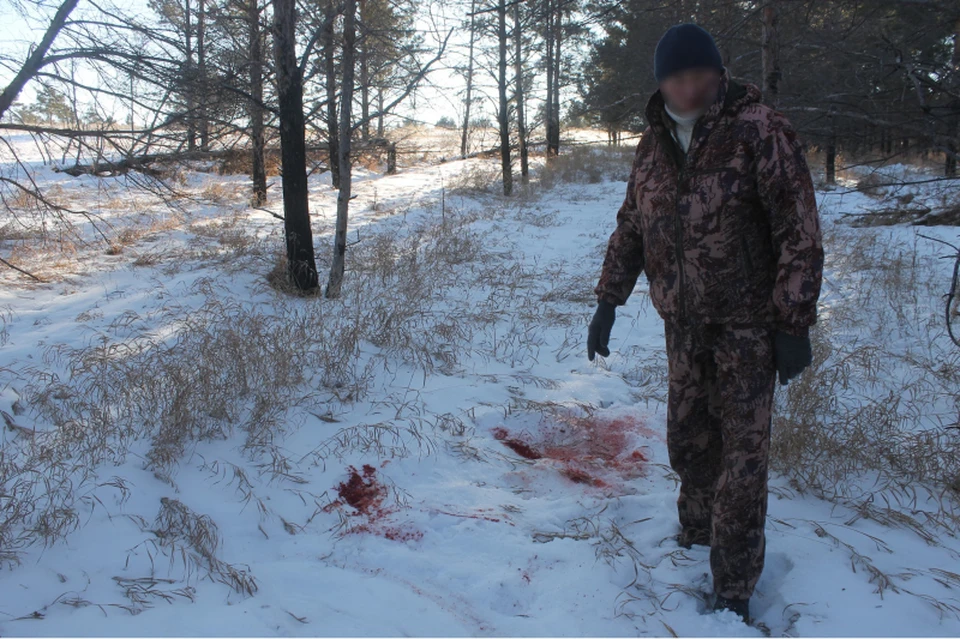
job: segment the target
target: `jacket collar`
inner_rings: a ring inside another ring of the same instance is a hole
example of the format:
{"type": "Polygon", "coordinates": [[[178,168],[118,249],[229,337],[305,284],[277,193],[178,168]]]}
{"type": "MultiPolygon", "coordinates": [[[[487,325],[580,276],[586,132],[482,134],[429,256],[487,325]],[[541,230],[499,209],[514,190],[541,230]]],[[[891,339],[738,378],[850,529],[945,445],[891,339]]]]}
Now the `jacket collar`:
{"type": "MultiPolygon", "coordinates": [[[[758,87],[751,83],[737,81],[729,76],[725,67],[721,73],[721,78],[715,99],[696,123],[688,151],[688,155],[695,150],[723,116],[734,115],[746,105],[760,100],[761,93],[758,87]]],[[[646,120],[667,152],[675,161],[678,167],[683,166],[685,161],[684,154],[671,135],[662,93],[659,89],[648,100],[645,110],[646,120]]]]}

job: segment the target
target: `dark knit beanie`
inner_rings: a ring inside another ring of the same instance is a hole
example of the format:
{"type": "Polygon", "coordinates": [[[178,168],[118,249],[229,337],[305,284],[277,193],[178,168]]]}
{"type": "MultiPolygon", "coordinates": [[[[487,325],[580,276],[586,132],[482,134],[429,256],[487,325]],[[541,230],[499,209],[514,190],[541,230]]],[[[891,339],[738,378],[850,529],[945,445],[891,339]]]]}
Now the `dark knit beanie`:
{"type": "Polygon", "coordinates": [[[669,28],[663,35],[656,46],[654,59],[655,77],[658,83],[671,74],[690,68],[703,67],[710,67],[723,70],[722,57],[710,33],[698,25],[691,23],[683,23],[669,28]]]}

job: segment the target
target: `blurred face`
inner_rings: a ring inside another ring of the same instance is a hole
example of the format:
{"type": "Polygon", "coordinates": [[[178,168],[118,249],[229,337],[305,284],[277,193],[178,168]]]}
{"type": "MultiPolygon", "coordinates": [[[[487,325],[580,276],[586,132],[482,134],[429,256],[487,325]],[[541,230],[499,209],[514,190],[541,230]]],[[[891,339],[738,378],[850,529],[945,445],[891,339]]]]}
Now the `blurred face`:
{"type": "Polygon", "coordinates": [[[670,109],[676,113],[683,114],[705,110],[715,100],[721,79],[721,73],[716,69],[708,67],[687,69],[672,74],[664,79],[659,86],[665,100],[670,109]]]}

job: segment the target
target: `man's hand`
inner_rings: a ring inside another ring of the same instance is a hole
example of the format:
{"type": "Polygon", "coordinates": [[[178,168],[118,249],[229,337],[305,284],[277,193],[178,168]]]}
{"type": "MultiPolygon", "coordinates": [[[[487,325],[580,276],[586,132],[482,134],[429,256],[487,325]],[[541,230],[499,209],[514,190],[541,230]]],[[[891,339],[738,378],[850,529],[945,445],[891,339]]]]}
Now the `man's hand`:
{"type": "Polygon", "coordinates": [[[809,336],[796,336],[776,330],[774,338],[775,362],[781,385],[786,385],[788,381],[802,372],[812,361],[812,351],[809,336]]]}
{"type": "Polygon", "coordinates": [[[587,343],[588,359],[593,362],[596,352],[605,357],[610,355],[608,344],[611,330],[615,320],[615,305],[605,300],[599,300],[596,312],[589,326],[587,343]]]}

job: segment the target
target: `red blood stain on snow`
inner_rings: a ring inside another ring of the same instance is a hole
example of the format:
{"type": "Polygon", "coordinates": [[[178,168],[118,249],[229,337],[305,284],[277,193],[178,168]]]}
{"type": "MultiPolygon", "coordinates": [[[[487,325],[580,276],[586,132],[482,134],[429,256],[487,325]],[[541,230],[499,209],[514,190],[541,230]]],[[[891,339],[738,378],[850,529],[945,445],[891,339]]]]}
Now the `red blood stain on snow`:
{"type": "Polygon", "coordinates": [[[647,427],[639,418],[628,416],[611,419],[560,413],[541,419],[535,438],[527,436],[526,440],[535,439],[540,441],[525,441],[502,426],[495,427],[492,432],[495,438],[525,458],[534,460],[545,459],[558,463],[561,474],[576,483],[600,487],[609,487],[610,483],[596,475],[614,473],[624,479],[630,479],[641,476],[646,472],[647,455],[641,449],[634,449],[628,444],[632,436],[663,439],[661,435],[647,427]]]}
{"type": "Polygon", "coordinates": [[[577,483],[589,484],[601,487],[607,486],[607,483],[600,479],[591,476],[584,471],[576,468],[564,468],[560,473],[577,483]]]}
{"type": "Polygon", "coordinates": [[[386,507],[383,503],[387,495],[387,488],[376,478],[376,468],[366,463],[360,471],[353,466],[348,466],[349,477],[346,482],[341,482],[336,486],[339,498],[323,507],[325,512],[348,505],[357,511],[347,516],[362,516],[366,518],[366,522],[347,527],[346,533],[351,534],[365,532],[376,534],[396,541],[419,540],[423,535],[423,531],[403,525],[395,525],[388,522],[385,518],[400,509],[394,506],[386,507]]]}
{"type": "Polygon", "coordinates": [[[369,533],[376,534],[395,541],[420,540],[423,536],[422,530],[401,526],[376,525],[365,523],[352,527],[347,530],[347,534],[369,533]]]}
{"type": "Polygon", "coordinates": [[[374,515],[374,511],[380,507],[386,495],[386,488],[378,482],[375,476],[376,470],[372,465],[364,464],[362,477],[354,466],[349,466],[350,477],[347,482],[340,482],[337,487],[340,499],[352,506],[361,513],[374,515]]]}
{"type": "Polygon", "coordinates": [[[542,457],[538,452],[522,441],[518,439],[508,437],[509,433],[503,427],[497,427],[493,429],[494,437],[523,457],[530,459],[539,459],[542,457]]]}

